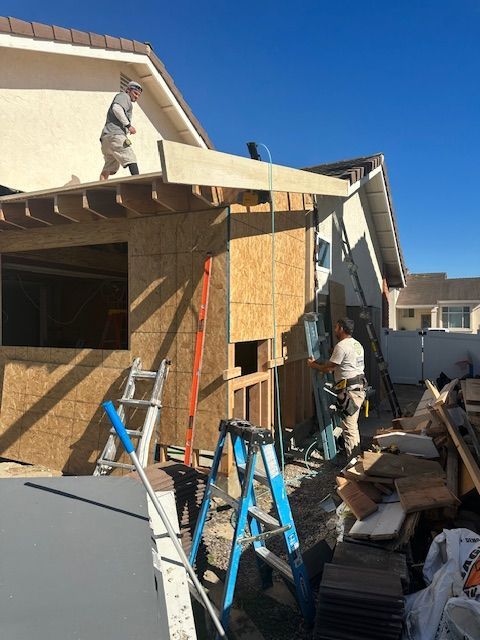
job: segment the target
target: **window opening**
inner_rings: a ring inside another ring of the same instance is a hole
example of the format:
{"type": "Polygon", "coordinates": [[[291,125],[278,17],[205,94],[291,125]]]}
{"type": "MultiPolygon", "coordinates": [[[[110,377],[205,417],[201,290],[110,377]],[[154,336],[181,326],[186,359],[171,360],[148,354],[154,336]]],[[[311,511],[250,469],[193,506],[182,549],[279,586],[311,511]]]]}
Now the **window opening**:
{"type": "Polygon", "coordinates": [[[470,329],[470,306],[444,306],[442,309],[442,322],[443,328],[463,328],[470,329]]]}
{"type": "Polygon", "coordinates": [[[31,346],[36,347],[128,349],[128,264],[127,243],[108,244],[29,251],[2,254],[2,344],[6,346],[31,346]]]}

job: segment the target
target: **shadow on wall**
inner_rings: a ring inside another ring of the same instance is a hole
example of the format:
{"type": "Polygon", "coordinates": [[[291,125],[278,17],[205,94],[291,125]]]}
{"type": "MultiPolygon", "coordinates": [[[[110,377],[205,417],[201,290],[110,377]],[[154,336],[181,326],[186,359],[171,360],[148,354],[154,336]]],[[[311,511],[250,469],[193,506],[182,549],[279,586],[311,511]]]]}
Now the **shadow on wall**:
{"type": "MultiPolygon", "coordinates": [[[[209,216],[209,222],[185,253],[191,261],[190,270],[168,269],[165,276],[160,283],[150,288],[147,284],[148,294],[139,301],[130,298],[131,319],[130,335],[145,323],[159,307],[160,300],[176,299],[174,312],[162,333],[163,339],[154,349],[152,361],[143,365],[149,368],[158,368],[162,359],[169,356],[180,325],[188,315],[192,314],[192,321],[196,328],[199,300],[193,300],[193,296],[203,278],[203,259],[210,248],[209,243],[212,238],[223,238],[221,243],[212,241],[212,246],[222,247],[215,255],[219,256],[226,250],[227,222],[225,218],[219,223],[215,219],[215,212],[209,216]]],[[[44,416],[61,402],[67,394],[86,381],[92,370],[92,354],[88,353],[83,357],[78,357],[78,351],[72,349],[71,358],[57,364],[51,363],[54,367],[74,365],[49,391],[11,423],[0,435],[0,452],[6,452],[21,438],[33,430],[40,416],[44,416]]],[[[63,473],[78,473],[78,469],[82,468],[82,473],[92,473],[95,463],[91,461],[93,454],[102,450],[108,437],[110,424],[100,407],[90,420],[86,429],[78,439],[70,441],[66,432],[60,432],[50,435],[62,439],[69,444],[70,454],[66,456],[62,468],[63,473]]],[[[118,398],[127,371],[124,372],[112,383],[104,397],[98,399],[98,405],[105,399],[118,398]]],[[[222,372],[200,390],[200,400],[205,399],[223,384],[222,372]]],[[[192,363],[189,356],[185,371],[191,375],[192,363]]],[[[175,261],[177,254],[172,252],[171,257],[175,261]]],[[[172,363],[172,371],[176,369],[177,363],[172,363]]],[[[173,238],[173,251],[176,245],[176,238],[173,238]]],[[[176,227],[175,234],[180,233],[180,229],[176,227]]],[[[48,433],[44,432],[46,438],[48,447],[48,433]]],[[[132,358],[136,356],[141,354],[132,353],[132,358]]]]}

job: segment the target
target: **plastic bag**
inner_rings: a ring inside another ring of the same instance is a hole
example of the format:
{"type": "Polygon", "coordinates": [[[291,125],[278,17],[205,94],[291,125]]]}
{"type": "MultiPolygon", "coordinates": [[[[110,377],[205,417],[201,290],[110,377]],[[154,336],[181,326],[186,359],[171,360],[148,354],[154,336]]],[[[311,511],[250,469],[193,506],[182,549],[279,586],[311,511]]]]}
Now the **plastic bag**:
{"type": "MultiPolygon", "coordinates": [[[[403,640],[434,640],[447,603],[452,598],[480,598],[480,536],[467,529],[445,530],[433,540],[426,558],[423,575],[428,587],[406,597],[406,616],[403,640]]],[[[480,640],[480,636],[474,640],[480,640]]]]}
{"type": "Polygon", "coordinates": [[[480,601],[469,599],[462,597],[460,598],[453,598],[448,601],[445,608],[435,640],[480,640],[480,601]]]}

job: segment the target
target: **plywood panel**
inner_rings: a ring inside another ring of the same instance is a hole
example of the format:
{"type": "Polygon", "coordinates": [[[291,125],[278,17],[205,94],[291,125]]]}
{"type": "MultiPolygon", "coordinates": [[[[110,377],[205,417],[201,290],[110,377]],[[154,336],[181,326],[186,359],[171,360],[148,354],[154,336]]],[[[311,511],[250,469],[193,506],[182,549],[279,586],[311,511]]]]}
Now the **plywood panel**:
{"type": "Polygon", "coordinates": [[[0,454],[18,460],[42,465],[68,473],[88,473],[91,467],[86,450],[86,443],[92,444],[92,438],[96,439],[96,444],[90,447],[91,451],[97,450],[101,427],[108,433],[109,426],[99,408],[102,399],[118,397],[118,390],[126,371],[119,369],[23,361],[8,361],[5,366],[0,427],[0,454]],[[73,470],[68,466],[75,450],[75,462],[73,470]]]}

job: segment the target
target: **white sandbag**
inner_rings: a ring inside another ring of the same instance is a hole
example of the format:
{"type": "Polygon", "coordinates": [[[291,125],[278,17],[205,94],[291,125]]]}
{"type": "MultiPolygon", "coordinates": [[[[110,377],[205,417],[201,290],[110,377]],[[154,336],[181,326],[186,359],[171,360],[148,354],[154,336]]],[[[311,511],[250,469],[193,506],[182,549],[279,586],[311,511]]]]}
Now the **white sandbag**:
{"type": "Polygon", "coordinates": [[[453,597],[480,598],[480,536],[467,529],[445,530],[434,539],[430,547],[424,566],[424,579],[428,585],[425,589],[406,597],[406,616],[403,640],[434,640],[447,602],[453,597]]]}
{"type": "Polygon", "coordinates": [[[480,601],[462,597],[460,598],[451,598],[446,605],[435,640],[480,640],[480,601]]]}

